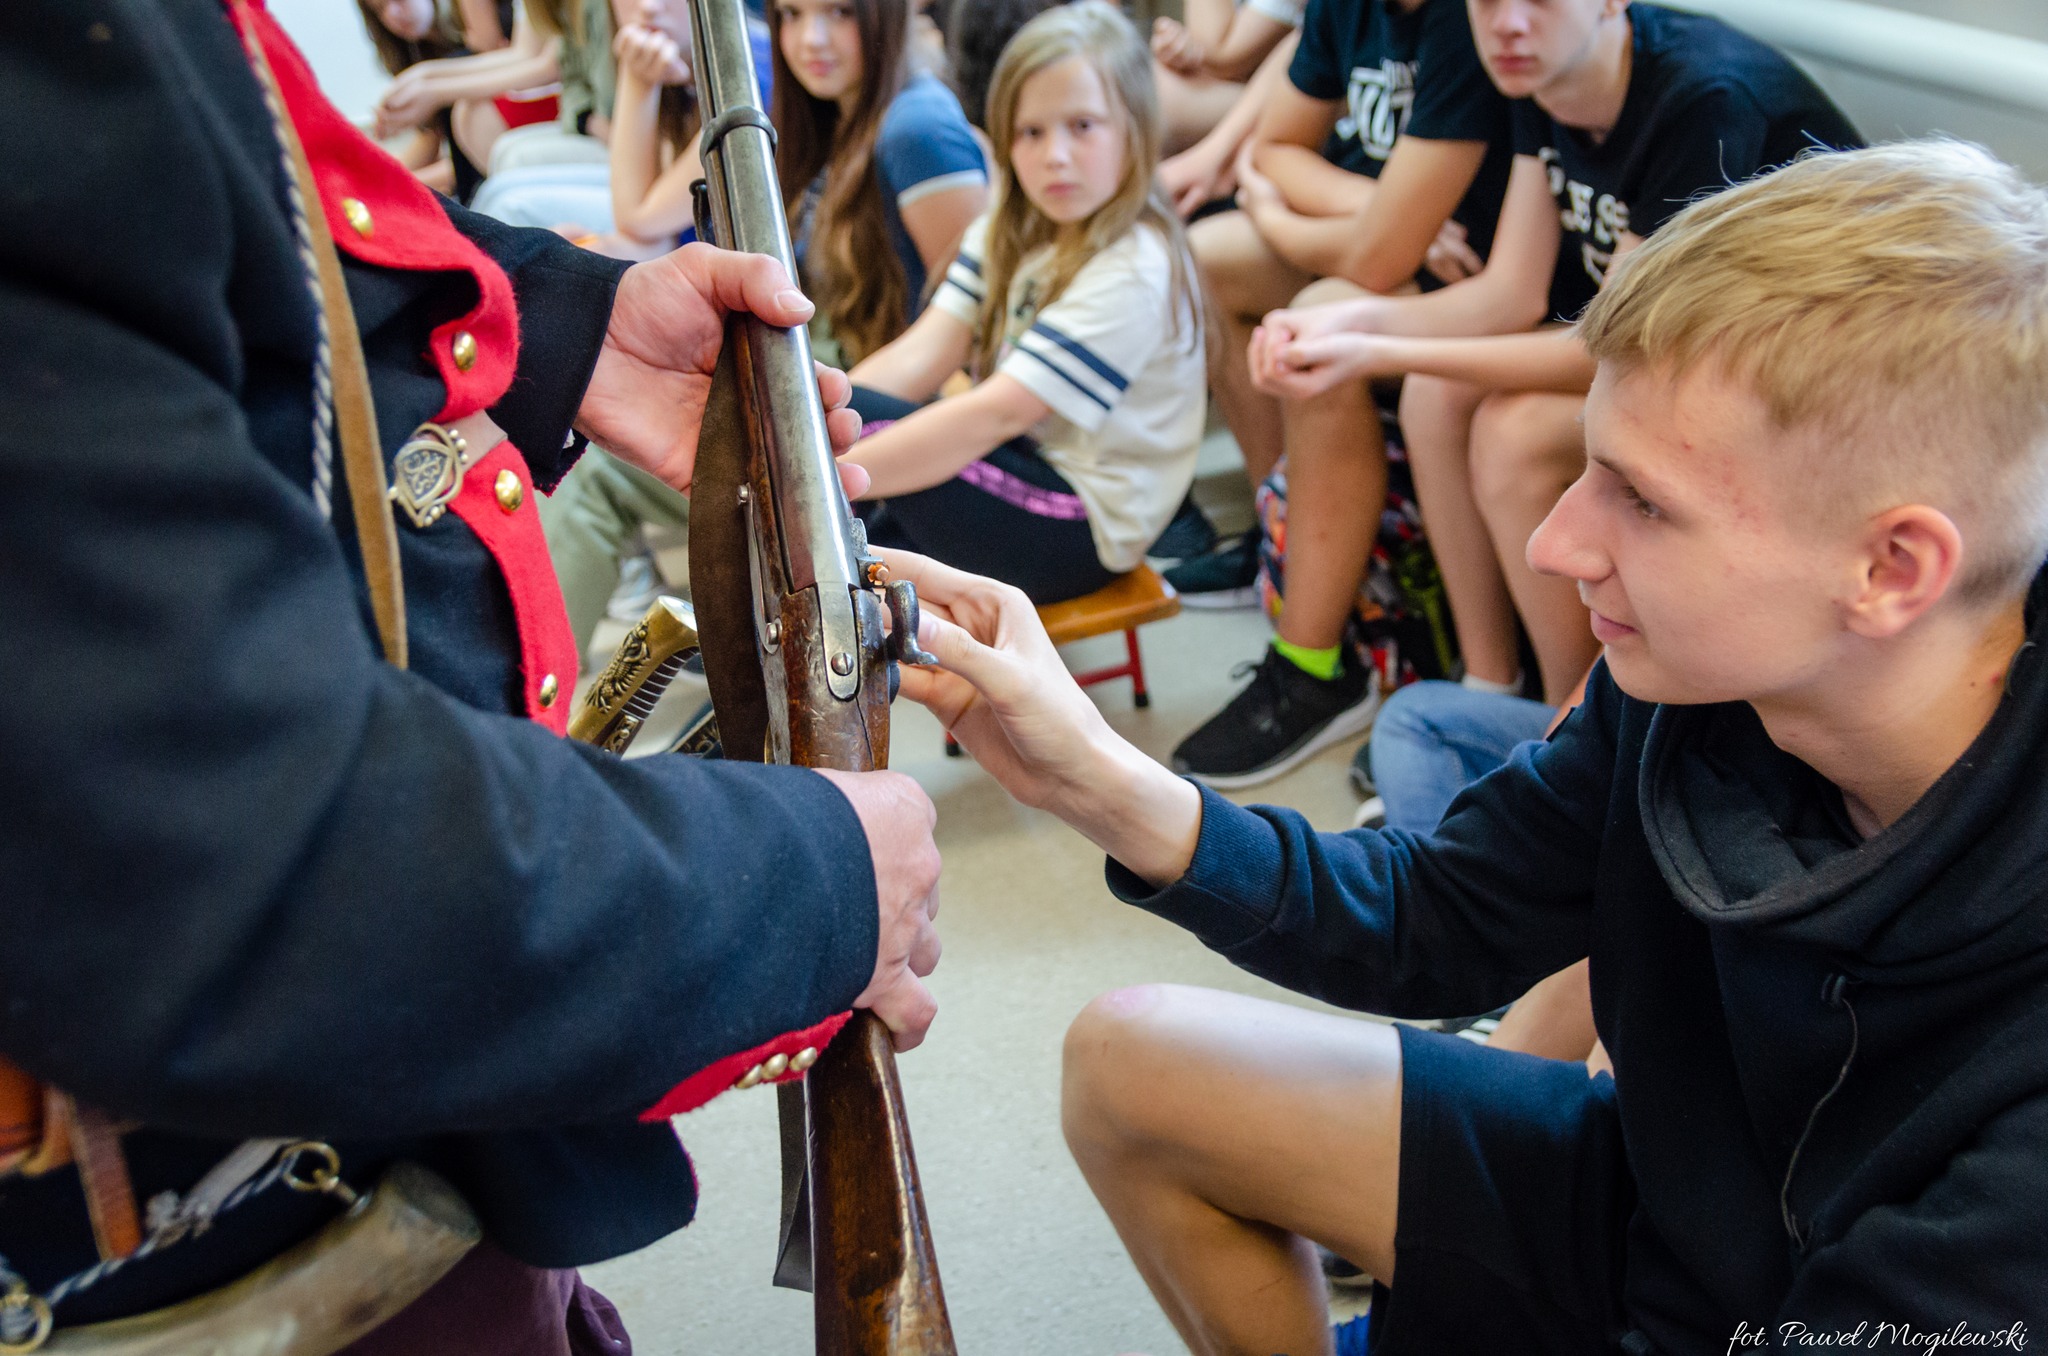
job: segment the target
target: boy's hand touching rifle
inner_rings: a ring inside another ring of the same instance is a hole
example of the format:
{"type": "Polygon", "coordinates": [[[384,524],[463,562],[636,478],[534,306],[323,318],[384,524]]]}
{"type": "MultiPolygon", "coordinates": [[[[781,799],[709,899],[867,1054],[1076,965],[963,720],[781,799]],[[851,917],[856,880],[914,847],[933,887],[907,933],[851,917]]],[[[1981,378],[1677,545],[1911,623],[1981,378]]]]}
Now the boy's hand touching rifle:
{"type": "Polygon", "coordinates": [[[915,583],[924,605],[921,636],[939,666],[904,670],[903,694],[929,708],[969,752],[1020,802],[1053,812],[1141,877],[1161,887],[1181,877],[1191,861],[1201,825],[1201,799],[1196,789],[1116,734],[1070,676],[1028,599],[1020,590],[908,552],[884,551],[879,554],[895,576],[915,583]]]}

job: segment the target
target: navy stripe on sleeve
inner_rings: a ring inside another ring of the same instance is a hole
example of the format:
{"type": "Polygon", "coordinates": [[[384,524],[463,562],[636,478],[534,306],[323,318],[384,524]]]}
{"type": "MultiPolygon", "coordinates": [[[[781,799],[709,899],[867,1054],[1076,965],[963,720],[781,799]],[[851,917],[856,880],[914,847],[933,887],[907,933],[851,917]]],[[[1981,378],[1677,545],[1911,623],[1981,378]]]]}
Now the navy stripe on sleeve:
{"type": "Polygon", "coordinates": [[[1109,383],[1119,392],[1127,390],[1129,382],[1121,373],[1080,342],[1060,332],[1042,320],[1038,320],[1030,327],[1074,356],[1109,383]]]}
{"type": "Polygon", "coordinates": [[[1044,356],[1022,346],[1016,346],[1013,351],[1033,358],[1050,371],[1062,378],[1068,384],[1105,410],[1112,409],[1111,403],[1078,379],[1044,356]]]}

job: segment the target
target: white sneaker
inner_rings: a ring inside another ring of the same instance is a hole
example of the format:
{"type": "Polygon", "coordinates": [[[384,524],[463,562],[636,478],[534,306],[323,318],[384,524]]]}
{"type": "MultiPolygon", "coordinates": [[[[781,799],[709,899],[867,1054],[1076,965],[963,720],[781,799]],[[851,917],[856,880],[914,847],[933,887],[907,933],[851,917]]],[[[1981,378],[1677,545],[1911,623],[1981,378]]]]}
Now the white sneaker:
{"type": "Polygon", "coordinates": [[[610,619],[627,624],[639,622],[665,587],[653,557],[643,551],[621,560],[619,582],[607,605],[606,614],[610,619]]]}

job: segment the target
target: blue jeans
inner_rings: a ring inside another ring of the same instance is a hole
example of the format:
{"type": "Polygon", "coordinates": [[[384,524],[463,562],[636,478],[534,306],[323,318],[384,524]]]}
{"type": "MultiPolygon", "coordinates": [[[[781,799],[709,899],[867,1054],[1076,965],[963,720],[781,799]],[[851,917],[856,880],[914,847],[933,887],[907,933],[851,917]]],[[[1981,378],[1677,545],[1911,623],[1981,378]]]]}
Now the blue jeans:
{"type": "Polygon", "coordinates": [[[1385,804],[1387,826],[1425,834],[1433,831],[1459,790],[1504,763],[1518,743],[1540,738],[1554,713],[1542,702],[1471,690],[1451,681],[1424,681],[1404,687],[1391,694],[1375,719],[1369,741],[1371,776],[1385,804]]]}

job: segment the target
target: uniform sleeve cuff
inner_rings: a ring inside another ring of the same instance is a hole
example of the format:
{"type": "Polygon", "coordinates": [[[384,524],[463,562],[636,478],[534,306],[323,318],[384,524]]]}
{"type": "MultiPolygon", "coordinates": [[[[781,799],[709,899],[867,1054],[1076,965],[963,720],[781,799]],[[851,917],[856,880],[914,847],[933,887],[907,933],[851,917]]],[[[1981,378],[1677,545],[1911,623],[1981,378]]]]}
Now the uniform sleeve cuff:
{"type": "Polygon", "coordinates": [[[618,283],[631,265],[572,245],[550,231],[517,228],[450,204],[446,210],[455,226],[500,264],[512,281],[519,317],[519,357],[512,383],[489,413],[524,456],[537,488],[550,492],[581,454],[586,442],[571,430],[602,347],[618,283]]]}
{"type": "Polygon", "coordinates": [[[851,1011],[839,1013],[812,1027],[783,1034],[755,1048],[725,1057],[683,1081],[639,1117],[644,1122],[659,1121],[695,1110],[728,1090],[743,1091],[762,1085],[801,1079],[852,1016],[851,1011]]]}
{"type": "Polygon", "coordinates": [[[1197,785],[1202,805],[1202,820],[1194,856],[1186,873],[1176,882],[1158,891],[1112,858],[1106,864],[1106,884],[1117,898],[1186,928],[1213,949],[1228,950],[1263,933],[1277,916],[1285,885],[1286,862],[1278,829],[1258,811],[1237,806],[1211,789],[1197,785]]]}
{"type": "Polygon", "coordinates": [[[515,278],[521,329],[520,361],[512,383],[491,414],[525,455],[538,487],[549,492],[583,452],[586,442],[571,429],[602,348],[618,284],[630,264],[564,244],[562,251],[550,251],[528,263],[515,278]]]}

